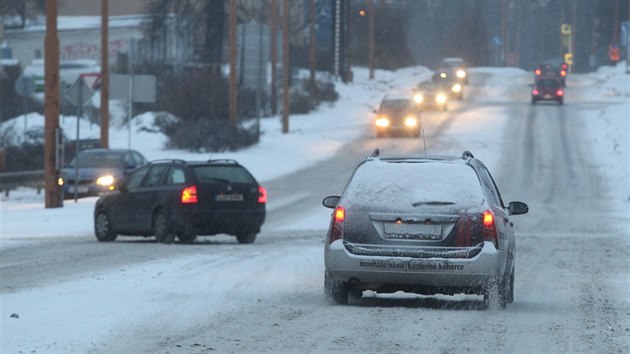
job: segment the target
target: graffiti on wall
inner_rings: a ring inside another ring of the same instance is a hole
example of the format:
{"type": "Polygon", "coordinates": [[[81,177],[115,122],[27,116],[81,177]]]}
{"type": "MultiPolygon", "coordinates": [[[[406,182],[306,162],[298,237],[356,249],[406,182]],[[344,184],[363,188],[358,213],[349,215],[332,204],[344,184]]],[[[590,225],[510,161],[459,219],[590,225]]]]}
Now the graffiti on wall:
{"type": "MultiPolygon", "coordinates": [[[[63,61],[81,59],[85,59],[100,60],[101,52],[100,45],[84,43],[80,42],[62,46],[60,49],[60,59],[63,61]]],[[[127,52],[129,48],[129,39],[118,39],[110,41],[108,50],[110,59],[116,59],[117,54],[120,52],[127,52]]]]}

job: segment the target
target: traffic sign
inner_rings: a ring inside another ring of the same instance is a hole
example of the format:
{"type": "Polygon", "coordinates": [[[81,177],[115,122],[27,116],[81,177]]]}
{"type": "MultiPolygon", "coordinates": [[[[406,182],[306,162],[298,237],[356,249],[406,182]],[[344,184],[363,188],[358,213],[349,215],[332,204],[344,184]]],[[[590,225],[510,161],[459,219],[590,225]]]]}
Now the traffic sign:
{"type": "Polygon", "coordinates": [[[35,81],[32,77],[20,76],[15,83],[15,89],[17,94],[23,97],[27,97],[34,93],[36,88],[35,81]]]}
{"type": "Polygon", "coordinates": [[[564,55],[564,62],[570,65],[573,65],[573,54],[571,53],[567,53],[565,54],[564,55]]]}
{"type": "Polygon", "coordinates": [[[561,24],[561,33],[564,34],[570,35],[572,32],[572,28],[570,24],[561,24]]]}
{"type": "Polygon", "coordinates": [[[94,93],[86,84],[84,80],[80,76],[74,83],[74,84],[67,89],[65,93],[66,96],[74,106],[82,106],[86,104],[92,97],[94,93]]]}

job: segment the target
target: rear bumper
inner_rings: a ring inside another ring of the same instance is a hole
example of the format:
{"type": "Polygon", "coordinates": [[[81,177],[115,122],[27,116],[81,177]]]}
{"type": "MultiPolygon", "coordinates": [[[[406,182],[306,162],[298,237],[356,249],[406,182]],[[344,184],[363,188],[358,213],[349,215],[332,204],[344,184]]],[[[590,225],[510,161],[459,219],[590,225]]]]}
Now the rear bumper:
{"type": "Polygon", "coordinates": [[[358,288],[376,290],[389,287],[391,291],[427,287],[430,293],[441,292],[447,288],[456,292],[479,293],[487,284],[501,277],[505,271],[508,258],[507,251],[495,249],[492,243],[485,242],[481,252],[474,257],[453,259],[439,258],[382,257],[378,256],[361,256],[350,253],[344,246],[341,240],[325,245],[325,267],[330,277],[337,281],[349,282],[358,288]]]}
{"type": "Polygon", "coordinates": [[[193,210],[184,210],[173,214],[172,217],[178,231],[189,234],[202,235],[212,235],[222,233],[233,235],[253,232],[258,233],[265,220],[266,214],[265,208],[258,209],[228,210],[205,211],[193,210]]]}

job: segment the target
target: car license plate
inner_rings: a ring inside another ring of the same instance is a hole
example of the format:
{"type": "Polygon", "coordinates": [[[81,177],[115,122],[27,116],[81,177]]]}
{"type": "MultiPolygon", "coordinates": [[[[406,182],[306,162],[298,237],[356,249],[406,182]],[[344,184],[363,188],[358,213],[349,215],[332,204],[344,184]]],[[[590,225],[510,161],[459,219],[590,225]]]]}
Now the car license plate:
{"type": "MultiPolygon", "coordinates": [[[[88,192],[88,187],[86,186],[76,186],[76,193],[83,194],[88,192]]],[[[75,186],[73,185],[72,184],[69,188],[69,193],[75,193],[75,186]]]]}
{"type": "Polygon", "coordinates": [[[243,195],[241,194],[217,194],[215,198],[216,201],[229,202],[239,202],[243,201],[243,195]]]}
{"type": "Polygon", "coordinates": [[[548,94],[544,96],[545,99],[549,99],[553,97],[552,96],[548,94]]]}
{"type": "Polygon", "coordinates": [[[415,239],[420,240],[422,239],[433,240],[441,238],[441,226],[434,224],[406,223],[384,223],[385,238],[408,239],[415,239]]]}

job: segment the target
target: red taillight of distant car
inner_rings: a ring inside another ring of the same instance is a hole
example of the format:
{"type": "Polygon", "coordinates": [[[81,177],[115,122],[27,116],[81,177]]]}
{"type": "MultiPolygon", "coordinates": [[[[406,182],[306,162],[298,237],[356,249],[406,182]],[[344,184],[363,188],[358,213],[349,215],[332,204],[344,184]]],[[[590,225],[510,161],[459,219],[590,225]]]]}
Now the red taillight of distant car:
{"type": "Polygon", "coordinates": [[[560,73],[561,76],[564,77],[566,76],[566,71],[565,70],[561,70],[560,73]]]}
{"type": "Polygon", "coordinates": [[[539,90],[535,89],[532,91],[533,96],[534,95],[539,95],[539,90]]]}
{"type": "Polygon", "coordinates": [[[342,238],[344,224],[345,218],[345,210],[342,205],[334,209],[333,216],[333,221],[331,227],[329,241],[331,243],[336,240],[338,240],[342,238]]]}
{"type": "Polygon", "coordinates": [[[568,64],[564,63],[561,65],[561,67],[564,71],[565,70],[568,68],[568,64]]]}
{"type": "Polygon", "coordinates": [[[491,211],[487,210],[482,214],[483,233],[483,237],[484,241],[489,241],[493,243],[496,249],[498,247],[497,232],[495,223],[494,216],[491,211]]]}
{"type": "Polygon", "coordinates": [[[535,75],[538,76],[542,75],[541,74],[541,70],[540,69],[536,69],[535,71],[535,75]]]}
{"type": "Polygon", "coordinates": [[[564,95],[564,91],[562,90],[557,90],[556,93],[557,96],[562,96],[564,95]]]}
{"type": "Polygon", "coordinates": [[[260,186],[258,188],[259,195],[258,198],[258,202],[259,204],[263,204],[267,203],[267,193],[264,187],[260,186]]]}
{"type": "Polygon", "coordinates": [[[184,204],[195,204],[198,202],[197,193],[197,188],[195,185],[191,186],[190,186],[183,189],[181,195],[181,203],[184,204]]]}

